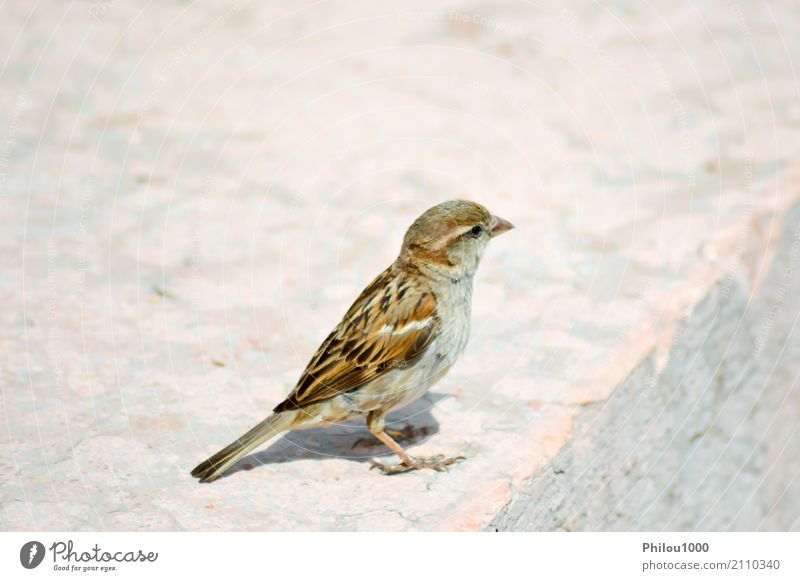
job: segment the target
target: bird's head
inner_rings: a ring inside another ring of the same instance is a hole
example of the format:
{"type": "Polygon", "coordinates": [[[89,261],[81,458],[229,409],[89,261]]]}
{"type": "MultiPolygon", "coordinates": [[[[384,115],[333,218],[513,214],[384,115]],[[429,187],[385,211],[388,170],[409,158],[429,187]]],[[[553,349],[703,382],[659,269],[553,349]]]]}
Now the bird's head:
{"type": "Polygon", "coordinates": [[[429,275],[454,279],[474,275],[486,246],[491,239],[513,228],[511,223],[490,213],[487,209],[478,203],[462,200],[453,200],[435,206],[427,210],[410,226],[405,235],[400,256],[401,261],[407,261],[429,275]]]}

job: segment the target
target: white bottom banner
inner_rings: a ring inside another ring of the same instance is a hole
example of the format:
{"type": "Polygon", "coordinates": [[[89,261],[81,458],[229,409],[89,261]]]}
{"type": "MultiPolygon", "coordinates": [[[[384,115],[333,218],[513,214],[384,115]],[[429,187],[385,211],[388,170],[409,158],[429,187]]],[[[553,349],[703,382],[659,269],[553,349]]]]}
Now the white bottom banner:
{"type": "Polygon", "coordinates": [[[433,575],[524,579],[592,579],[612,574],[614,579],[800,579],[800,533],[513,533],[509,534],[427,533],[4,533],[0,534],[0,579],[179,579],[195,576],[204,579],[214,576],[255,576],[267,579],[308,579],[326,577],[340,578],[367,575],[389,580],[430,579],[433,575]]]}

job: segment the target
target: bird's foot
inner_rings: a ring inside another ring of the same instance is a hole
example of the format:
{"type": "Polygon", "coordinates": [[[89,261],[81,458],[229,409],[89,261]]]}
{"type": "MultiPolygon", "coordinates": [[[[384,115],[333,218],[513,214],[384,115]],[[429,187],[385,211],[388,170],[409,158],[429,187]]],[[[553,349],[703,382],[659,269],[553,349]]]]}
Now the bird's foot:
{"type": "MultiPolygon", "coordinates": [[[[407,425],[401,430],[394,430],[386,429],[385,433],[397,442],[401,442],[411,440],[420,437],[428,436],[429,428],[425,427],[415,428],[411,425],[407,425]]],[[[354,442],[351,449],[359,447],[375,447],[384,445],[381,441],[373,437],[361,438],[354,442]]]]}
{"type": "Polygon", "coordinates": [[[399,474],[422,469],[432,469],[438,471],[447,471],[449,467],[457,463],[466,459],[464,456],[450,457],[444,457],[442,454],[425,458],[422,457],[412,458],[410,463],[405,462],[395,465],[387,465],[373,460],[370,469],[377,469],[386,475],[390,475],[399,474]]]}

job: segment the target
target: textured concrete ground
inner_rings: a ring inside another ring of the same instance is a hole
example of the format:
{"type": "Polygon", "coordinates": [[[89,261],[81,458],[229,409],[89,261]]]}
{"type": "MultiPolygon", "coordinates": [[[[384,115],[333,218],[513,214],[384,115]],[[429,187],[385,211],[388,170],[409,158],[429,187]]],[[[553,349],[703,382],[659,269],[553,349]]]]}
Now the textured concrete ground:
{"type": "Polygon", "coordinates": [[[253,3],[6,2],[0,9],[0,242],[0,383],[0,529],[111,530],[751,529],[800,529],[798,266],[800,91],[795,69],[800,51],[800,10],[795,2],[439,2],[377,2],[253,3]],[[393,416],[398,425],[417,427],[412,454],[446,452],[469,457],[448,473],[422,472],[388,478],[369,471],[367,459],[382,450],[354,444],[367,433],[356,425],[286,435],[244,461],[235,475],[201,487],[188,474],[193,465],[258,421],[288,392],[315,348],[363,286],[395,257],[405,226],[434,202],[465,196],[480,201],[518,226],[486,255],[475,289],[473,338],[462,362],[427,398],[393,416]]]}

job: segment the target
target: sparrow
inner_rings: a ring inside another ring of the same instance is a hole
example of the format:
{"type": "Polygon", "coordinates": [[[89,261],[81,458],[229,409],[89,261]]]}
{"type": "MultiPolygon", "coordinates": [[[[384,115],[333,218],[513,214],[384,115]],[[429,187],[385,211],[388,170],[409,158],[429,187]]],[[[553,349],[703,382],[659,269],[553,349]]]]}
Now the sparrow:
{"type": "Polygon", "coordinates": [[[469,339],[473,280],[483,253],[490,240],[514,227],[510,222],[492,214],[480,204],[471,201],[453,200],[436,205],[422,214],[406,231],[398,258],[364,289],[340,322],[321,344],[291,393],[275,407],[272,414],[235,441],[195,467],[191,474],[202,482],[213,482],[242,457],[281,432],[341,423],[352,418],[365,417],[369,432],[400,458],[400,464],[373,463],[385,474],[395,474],[424,468],[442,470],[464,458],[436,456],[428,458],[411,457],[385,428],[385,416],[392,410],[405,406],[424,394],[449,371],[465,348],[469,339]]]}

